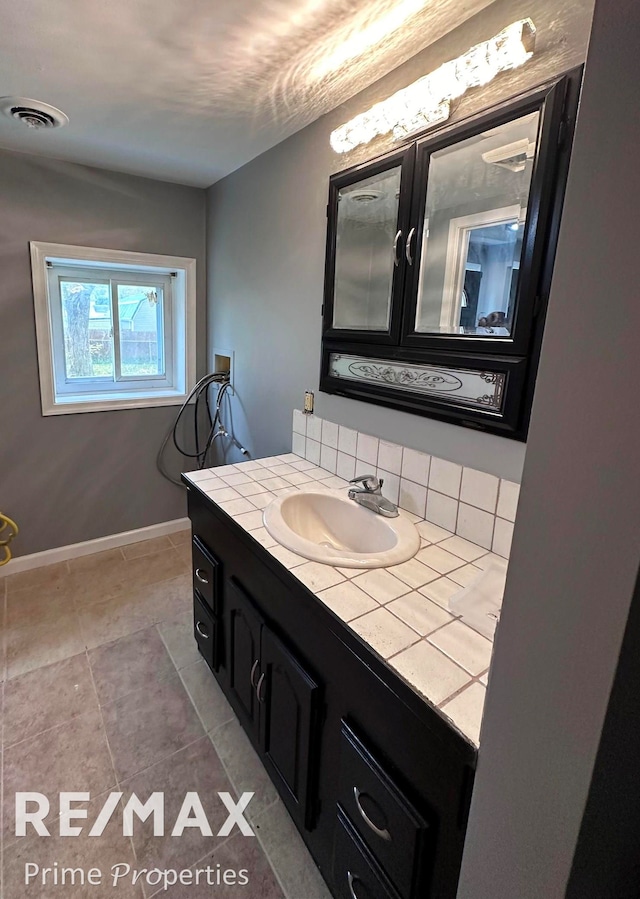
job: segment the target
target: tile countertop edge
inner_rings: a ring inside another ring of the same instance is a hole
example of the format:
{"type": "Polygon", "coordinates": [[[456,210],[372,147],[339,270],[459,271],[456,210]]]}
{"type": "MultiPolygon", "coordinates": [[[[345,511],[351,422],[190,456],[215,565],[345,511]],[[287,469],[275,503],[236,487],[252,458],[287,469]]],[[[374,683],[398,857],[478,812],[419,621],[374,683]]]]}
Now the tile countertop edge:
{"type": "Polygon", "coordinates": [[[277,495],[314,486],[328,490],[344,488],[348,483],[292,453],[186,473],[181,477],[233,520],[271,556],[272,560],[291,574],[335,616],[361,642],[423,701],[431,707],[477,751],[479,744],[479,734],[486,689],[486,675],[490,660],[491,642],[448,612],[447,593],[462,588],[462,569],[475,568],[478,572],[492,553],[467,541],[442,547],[454,534],[405,512],[424,535],[421,548],[411,562],[418,561],[427,566],[431,579],[420,587],[410,573],[401,575],[388,569],[346,569],[309,561],[288,551],[267,534],[262,522],[262,510],[277,495]],[[398,606],[412,596],[429,607],[434,618],[423,634],[405,619],[411,618],[410,609],[400,613],[398,606]],[[343,587],[360,606],[355,615],[345,617],[329,603],[343,587]],[[376,624],[383,635],[390,625],[398,642],[390,642],[386,654],[376,644],[376,624]],[[373,582],[353,583],[358,578],[375,572],[393,576],[391,581],[383,584],[373,573],[373,582]],[[434,561],[439,570],[429,568],[429,561],[434,561]],[[443,623],[443,608],[450,618],[443,623]],[[454,548],[467,556],[454,555],[454,548]]]}

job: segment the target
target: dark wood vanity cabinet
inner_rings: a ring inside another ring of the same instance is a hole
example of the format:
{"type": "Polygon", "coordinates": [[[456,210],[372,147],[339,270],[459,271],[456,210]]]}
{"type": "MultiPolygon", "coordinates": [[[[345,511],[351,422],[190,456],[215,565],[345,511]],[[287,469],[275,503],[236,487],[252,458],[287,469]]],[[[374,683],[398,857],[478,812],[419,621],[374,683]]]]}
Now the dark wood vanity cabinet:
{"type": "Polygon", "coordinates": [[[194,564],[208,580],[206,562],[215,572],[212,604],[204,599],[194,575],[194,633],[200,649],[263,762],[335,898],[350,899],[455,899],[477,751],[387,666],[374,652],[255,540],[193,486],[189,484],[188,499],[194,537],[194,564]]]}

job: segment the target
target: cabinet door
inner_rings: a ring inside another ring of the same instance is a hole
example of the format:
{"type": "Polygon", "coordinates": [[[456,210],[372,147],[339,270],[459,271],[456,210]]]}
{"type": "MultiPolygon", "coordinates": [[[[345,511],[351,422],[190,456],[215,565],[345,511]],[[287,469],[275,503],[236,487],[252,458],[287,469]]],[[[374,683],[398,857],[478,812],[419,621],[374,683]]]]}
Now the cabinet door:
{"type": "Polygon", "coordinates": [[[413,147],[392,154],[371,164],[350,169],[331,178],[329,194],[327,251],[325,277],[324,330],[326,337],[338,336],[353,341],[397,342],[400,330],[401,296],[406,263],[405,246],[410,205],[412,172],[415,151],[413,147]]]}
{"type": "Polygon", "coordinates": [[[228,665],[229,689],[228,698],[246,729],[251,734],[256,731],[258,720],[258,703],[256,691],[260,675],[260,634],[262,626],[262,620],[251,602],[237,582],[232,579],[226,582],[225,600],[228,637],[228,665]]]}
{"type": "Polygon", "coordinates": [[[261,661],[262,673],[267,677],[258,691],[260,702],[260,741],[266,764],[272,775],[290,812],[300,825],[309,829],[313,826],[314,808],[313,797],[317,765],[315,754],[319,749],[320,690],[317,683],[273,633],[266,626],[262,632],[261,661]]]}
{"type": "Polygon", "coordinates": [[[528,350],[544,246],[548,243],[549,192],[555,181],[556,158],[565,89],[562,85],[535,92],[501,109],[474,118],[461,127],[418,141],[411,225],[415,227],[415,239],[409,247],[403,333],[403,344],[464,352],[524,356],[528,350]]]}

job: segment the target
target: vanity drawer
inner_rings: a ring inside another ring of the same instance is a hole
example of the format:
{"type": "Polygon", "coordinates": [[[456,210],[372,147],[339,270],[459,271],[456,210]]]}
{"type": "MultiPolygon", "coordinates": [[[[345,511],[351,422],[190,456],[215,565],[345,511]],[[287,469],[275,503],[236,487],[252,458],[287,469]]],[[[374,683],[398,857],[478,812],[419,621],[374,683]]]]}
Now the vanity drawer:
{"type": "Polygon", "coordinates": [[[193,586],[214,613],[218,613],[218,583],[220,566],[211,553],[198,538],[194,537],[192,543],[192,558],[193,586]]]}
{"type": "Polygon", "coordinates": [[[339,791],[339,803],[359,835],[404,899],[411,899],[424,884],[427,863],[435,837],[435,831],[401,791],[380,763],[347,723],[343,720],[339,791]]]}
{"type": "Polygon", "coordinates": [[[206,662],[212,670],[217,670],[218,666],[219,625],[217,619],[202,601],[198,595],[194,595],[194,635],[200,651],[206,662]]]}
{"type": "Polygon", "coordinates": [[[334,847],[333,870],[334,883],[338,890],[337,899],[399,899],[398,894],[371,858],[366,848],[345,816],[339,810],[334,847]]]}

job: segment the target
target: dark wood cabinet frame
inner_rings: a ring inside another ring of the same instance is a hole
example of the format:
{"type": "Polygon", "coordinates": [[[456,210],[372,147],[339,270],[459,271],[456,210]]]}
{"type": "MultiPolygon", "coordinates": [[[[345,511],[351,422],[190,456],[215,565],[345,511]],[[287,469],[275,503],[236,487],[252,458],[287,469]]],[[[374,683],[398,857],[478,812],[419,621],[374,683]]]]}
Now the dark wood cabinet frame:
{"type": "Polygon", "coordinates": [[[334,175],[330,178],[320,383],[320,390],[395,408],[521,440],[526,439],[545,320],[582,74],[582,66],[517,98],[435,132],[385,156],[334,175]],[[476,134],[539,110],[541,115],[537,149],[528,200],[512,337],[474,336],[415,332],[415,326],[423,232],[429,164],[432,154],[476,134]],[[387,331],[341,330],[333,327],[338,201],[340,189],[398,166],[402,165],[397,228],[402,234],[392,285],[390,323],[387,331]],[[507,374],[501,411],[459,405],[443,396],[425,395],[380,384],[350,381],[330,375],[330,355],[334,353],[352,354],[366,358],[507,374]],[[404,240],[413,228],[412,250],[412,266],[408,262],[404,240]]]}

